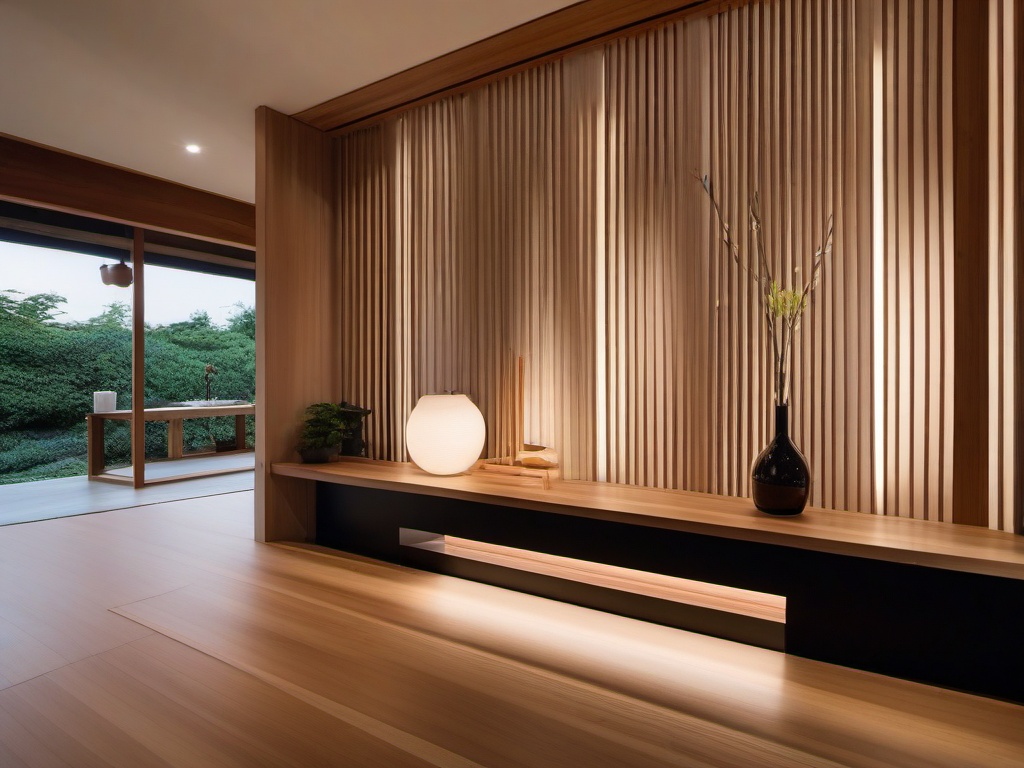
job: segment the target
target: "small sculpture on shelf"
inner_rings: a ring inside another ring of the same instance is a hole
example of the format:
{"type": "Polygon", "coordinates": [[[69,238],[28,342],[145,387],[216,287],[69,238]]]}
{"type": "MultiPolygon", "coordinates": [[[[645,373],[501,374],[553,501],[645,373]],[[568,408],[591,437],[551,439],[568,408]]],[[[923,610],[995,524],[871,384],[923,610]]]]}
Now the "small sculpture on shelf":
{"type": "Polygon", "coordinates": [[[217,368],[211,364],[205,364],[204,377],[206,398],[207,402],[211,400],[211,383],[212,377],[218,374],[217,368]]]}

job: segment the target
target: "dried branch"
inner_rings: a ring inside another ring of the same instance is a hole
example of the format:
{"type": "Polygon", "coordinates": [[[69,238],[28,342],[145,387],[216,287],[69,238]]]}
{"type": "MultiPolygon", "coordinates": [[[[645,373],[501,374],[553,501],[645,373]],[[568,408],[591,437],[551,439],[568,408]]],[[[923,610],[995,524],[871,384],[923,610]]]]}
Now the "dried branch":
{"type": "Polygon", "coordinates": [[[701,184],[711,203],[719,223],[723,239],[735,262],[753,278],[758,287],[758,300],[763,312],[767,331],[772,343],[774,383],[776,403],[782,405],[788,403],[789,369],[793,340],[810,297],[819,282],[825,261],[832,253],[834,220],[831,214],[826,221],[821,244],[814,255],[810,276],[800,290],[780,286],[774,279],[764,237],[758,192],[753,192],[749,207],[750,226],[756,255],[756,268],[742,259],[738,245],[732,237],[731,229],[724,217],[707,174],[701,178],[695,171],[694,176],[701,184]]]}

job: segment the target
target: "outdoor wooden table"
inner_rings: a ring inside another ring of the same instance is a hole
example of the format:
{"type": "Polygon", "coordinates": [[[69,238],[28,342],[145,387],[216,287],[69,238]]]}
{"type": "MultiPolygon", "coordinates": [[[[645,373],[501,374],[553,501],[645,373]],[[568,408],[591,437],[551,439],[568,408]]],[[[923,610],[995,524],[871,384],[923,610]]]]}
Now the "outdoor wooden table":
{"type": "MultiPolygon", "coordinates": [[[[183,421],[187,419],[235,416],[236,446],[246,446],[245,416],[255,415],[255,404],[237,405],[153,408],[144,410],[144,420],[148,422],[166,421],[168,425],[168,459],[183,458],[183,421]]],[[[115,411],[87,414],[88,463],[88,478],[99,479],[105,472],[105,448],[104,425],[107,420],[130,421],[132,417],[132,410],[115,411]]]]}

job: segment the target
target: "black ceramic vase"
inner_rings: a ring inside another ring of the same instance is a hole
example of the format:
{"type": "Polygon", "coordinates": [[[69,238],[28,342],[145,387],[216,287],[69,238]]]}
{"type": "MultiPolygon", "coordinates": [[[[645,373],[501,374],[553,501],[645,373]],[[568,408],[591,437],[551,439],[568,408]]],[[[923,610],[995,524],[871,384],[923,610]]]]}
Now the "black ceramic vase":
{"type": "Polygon", "coordinates": [[[789,405],[777,405],[775,437],[754,462],[752,473],[752,498],[757,509],[765,513],[775,515],[796,515],[801,513],[806,505],[810,491],[810,472],[805,458],[789,436],[789,405]]]}

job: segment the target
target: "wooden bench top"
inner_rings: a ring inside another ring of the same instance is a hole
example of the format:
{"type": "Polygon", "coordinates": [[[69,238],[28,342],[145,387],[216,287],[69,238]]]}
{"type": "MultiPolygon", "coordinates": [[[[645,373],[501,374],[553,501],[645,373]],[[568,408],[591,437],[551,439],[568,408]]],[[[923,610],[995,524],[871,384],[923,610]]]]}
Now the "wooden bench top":
{"type": "Polygon", "coordinates": [[[978,527],[851,512],[809,508],[798,517],[776,518],[757,512],[750,499],[586,481],[555,481],[549,490],[508,478],[487,476],[480,473],[444,477],[429,475],[411,464],[352,459],[324,465],[274,463],[272,474],[317,481],[451,498],[785,546],[810,550],[1024,580],[1024,537],[978,527]]]}

